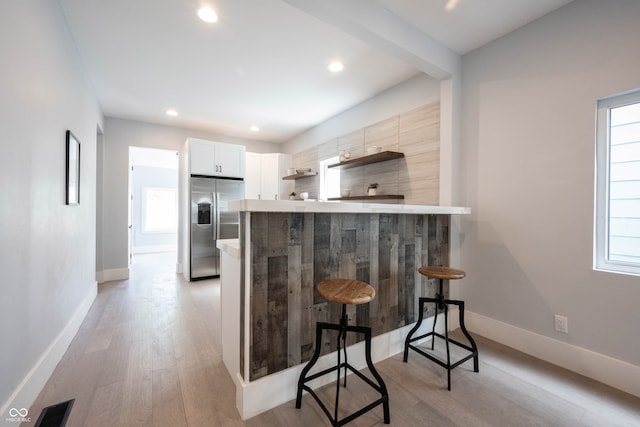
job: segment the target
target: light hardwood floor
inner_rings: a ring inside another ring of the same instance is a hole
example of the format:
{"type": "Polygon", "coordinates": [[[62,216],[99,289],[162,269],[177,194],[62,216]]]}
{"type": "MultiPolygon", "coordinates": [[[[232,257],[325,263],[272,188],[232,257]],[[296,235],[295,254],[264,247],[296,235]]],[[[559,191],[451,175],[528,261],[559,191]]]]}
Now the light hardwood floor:
{"type": "MultiPolygon", "coordinates": [[[[67,426],[171,426],[302,426],[309,427],[330,425],[310,396],[304,396],[301,410],[295,409],[293,401],[246,421],[241,420],[235,408],[235,394],[232,382],[221,360],[219,298],[219,280],[186,283],[174,273],[175,257],[164,255],[139,256],[132,267],[130,280],[100,284],[98,296],[76,337],[29,412],[34,422],[43,407],[73,398],[75,402],[67,426]]],[[[413,352],[407,364],[402,362],[402,354],[376,364],[390,391],[391,426],[640,426],[640,399],[540,361],[481,337],[477,337],[480,350],[480,373],[473,373],[468,362],[453,371],[452,392],[446,391],[446,371],[413,352]]],[[[350,410],[373,394],[352,374],[345,389],[341,390],[341,409],[350,410]]],[[[379,407],[352,422],[350,426],[383,426],[382,411],[379,407]]],[[[329,384],[321,393],[333,393],[333,387],[329,384]]]]}

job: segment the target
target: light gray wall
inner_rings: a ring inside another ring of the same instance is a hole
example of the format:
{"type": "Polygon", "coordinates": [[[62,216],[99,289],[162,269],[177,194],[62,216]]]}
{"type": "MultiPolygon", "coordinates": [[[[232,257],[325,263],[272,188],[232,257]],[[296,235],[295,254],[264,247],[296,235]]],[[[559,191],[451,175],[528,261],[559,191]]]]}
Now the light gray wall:
{"type": "MultiPolygon", "coordinates": [[[[250,152],[278,152],[280,148],[279,144],[237,139],[222,135],[200,131],[115,118],[106,118],[104,132],[103,174],[100,181],[103,191],[103,205],[102,242],[97,242],[101,247],[103,255],[102,263],[103,271],[128,269],[127,255],[128,251],[128,187],[129,147],[133,146],[181,151],[187,138],[192,137],[221,142],[244,145],[250,152]]],[[[180,227],[178,240],[182,242],[181,232],[183,227],[180,227]]],[[[181,249],[179,245],[178,259],[182,259],[181,249]]]]}
{"type": "Polygon", "coordinates": [[[563,341],[640,366],[640,344],[638,340],[640,281],[638,277],[592,271],[594,191],[594,139],[596,98],[640,87],[640,58],[638,54],[640,3],[636,0],[578,0],[529,25],[463,57],[463,105],[461,167],[464,204],[472,207],[472,215],[462,222],[462,265],[468,275],[459,290],[470,311],[558,340],[563,341]],[[553,317],[556,312],[569,318],[569,335],[555,332],[553,317]]]}
{"type": "MultiPolygon", "coordinates": [[[[0,16],[0,57],[2,61],[2,77],[0,81],[0,142],[2,149],[0,162],[0,304],[0,407],[7,402],[48,348],[63,330],[82,301],[95,292],[96,204],[96,142],[97,128],[103,125],[100,111],[57,1],[34,1],[4,2],[0,16]],[[81,193],[79,206],[65,206],[65,131],[71,129],[81,143],[81,193]]],[[[17,408],[29,407],[30,402],[16,402],[17,408]]]]}

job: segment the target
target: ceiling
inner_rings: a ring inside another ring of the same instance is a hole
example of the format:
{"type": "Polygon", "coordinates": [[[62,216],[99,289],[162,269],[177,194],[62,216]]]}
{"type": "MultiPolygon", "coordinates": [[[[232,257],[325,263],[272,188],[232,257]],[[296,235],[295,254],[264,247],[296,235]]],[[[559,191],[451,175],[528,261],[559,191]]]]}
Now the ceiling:
{"type": "Polygon", "coordinates": [[[204,2],[200,0],[58,0],[64,14],[105,116],[187,127],[235,137],[274,142],[284,142],[325,120],[423,72],[440,79],[447,71],[438,58],[455,58],[506,34],[571,1],[568,0],[363,0],[209,0],[219,17],[218,23],[208,24],[197,18],[196,11],[204,2]],[[330,73],[326,67],[333,60],[341,60],[346,67],[339,73],[330,73]],[[173,108],[180,115],[171,118],[164,113],[173,108]],[[402,44],[415,45],[407,52],[402,44]],[[250,131],[250,126],[259,126],[259,132],[250,131]],[[443,74],[431,70],[444,68],[443,74]]]}

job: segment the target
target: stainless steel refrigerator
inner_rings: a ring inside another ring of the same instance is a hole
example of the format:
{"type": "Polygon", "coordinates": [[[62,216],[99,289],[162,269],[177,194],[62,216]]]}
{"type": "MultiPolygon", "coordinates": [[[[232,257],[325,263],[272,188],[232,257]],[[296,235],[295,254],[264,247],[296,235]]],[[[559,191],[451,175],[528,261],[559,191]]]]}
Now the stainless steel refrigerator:
{"type": "Polygon", "coordinates": [[[243,180],[195,176],[191,176],[190,183],[191,225],[190,230],[190,280],[196,280],[220,276],[220,254],[216,244],[217,239],[238,238],[239,212],[228,212],[228,201],[244,198],[244,184],[243,180]]]}

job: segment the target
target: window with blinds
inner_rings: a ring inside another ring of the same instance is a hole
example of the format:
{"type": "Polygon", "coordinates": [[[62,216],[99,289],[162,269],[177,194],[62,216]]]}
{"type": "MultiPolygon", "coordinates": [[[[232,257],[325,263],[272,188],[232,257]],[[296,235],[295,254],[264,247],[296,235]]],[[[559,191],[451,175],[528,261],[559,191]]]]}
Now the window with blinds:
{"type": "Polygon", "coordinates": [[[640,91],[609,97],[598,102],[596,209],[596,232],[595,263],[597,269],[632,274],[640,274],[640,91]]]}

